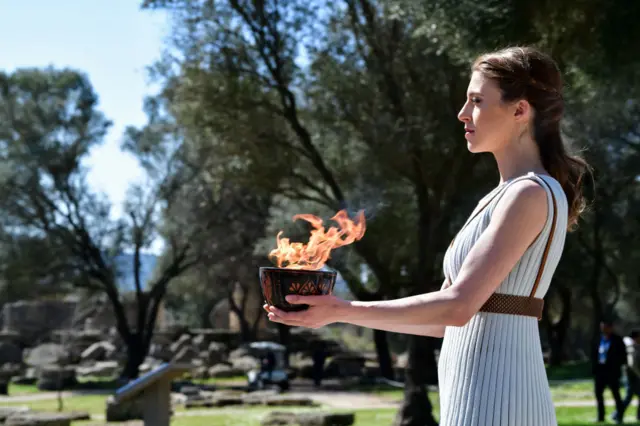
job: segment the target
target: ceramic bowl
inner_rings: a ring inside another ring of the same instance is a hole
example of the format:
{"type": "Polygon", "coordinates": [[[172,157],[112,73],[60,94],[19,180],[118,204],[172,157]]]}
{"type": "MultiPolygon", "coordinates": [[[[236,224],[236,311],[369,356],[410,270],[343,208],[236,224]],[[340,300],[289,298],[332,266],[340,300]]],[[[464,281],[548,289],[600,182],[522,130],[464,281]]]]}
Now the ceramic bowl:
{"type": "Polygon", "coordinates": [[[335,271],[313,270],[302,270],[272,267],[260,267],[259,274],[262,293],[267,304],[274,306],[284,311],[299,311],[307,309],[309,305],[303,304],[297,304],[293,305],[285,301],[285,297],[290,294],[301,295],[328,295],[332,294],[337,274],[335,271]]]}

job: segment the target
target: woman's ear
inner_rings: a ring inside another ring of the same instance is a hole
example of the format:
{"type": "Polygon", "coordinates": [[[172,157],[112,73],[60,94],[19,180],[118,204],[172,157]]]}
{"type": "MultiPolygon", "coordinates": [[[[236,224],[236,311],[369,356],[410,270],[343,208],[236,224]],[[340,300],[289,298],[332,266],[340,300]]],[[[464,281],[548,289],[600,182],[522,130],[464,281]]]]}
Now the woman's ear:
{"type": "Polygon", "coordinates": [[[524,100],[518,100],[515,105],[514,116],[518,122],[529,122],[531,115],[531,106],[528,101],[524,100]]]}

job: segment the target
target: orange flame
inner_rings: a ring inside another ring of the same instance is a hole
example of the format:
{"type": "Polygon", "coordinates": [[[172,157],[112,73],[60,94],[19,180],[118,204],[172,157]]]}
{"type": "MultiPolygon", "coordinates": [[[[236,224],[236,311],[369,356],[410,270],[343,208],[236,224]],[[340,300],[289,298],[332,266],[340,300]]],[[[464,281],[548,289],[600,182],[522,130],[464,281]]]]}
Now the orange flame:
{"type": "Polygon", "coordinates": [[[322,219],[310,214],[300,214],[293,216],[293,220],[302,219],[310,223],[313,229],[308,243],[292,242],[287,238],[281,238],[282,230],[277,235],[277,248],[268,253],[270,258],[275,258],[278,268],[317,270],[321,269],[330,256],[331,249],[347,245],[361,239],[364,235],[366,228],[364,211],[360,211],[357,216],[357,223],[350,220],[345,210],[340,210],[331,220],[337,222],[340,228],[332,227],[325,231],[322,219]]]}

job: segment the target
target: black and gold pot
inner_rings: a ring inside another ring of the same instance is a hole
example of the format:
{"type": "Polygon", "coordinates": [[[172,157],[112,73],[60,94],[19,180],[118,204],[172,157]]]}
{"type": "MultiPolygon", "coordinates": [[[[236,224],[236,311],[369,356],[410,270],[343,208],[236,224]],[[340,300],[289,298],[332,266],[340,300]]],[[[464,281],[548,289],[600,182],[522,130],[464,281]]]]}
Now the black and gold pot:
{"type": "Polygon", "coordinates": [[[328,295],[332,294],[336,279],[337,272],[333,271],[315,270],[293,269],[273,267],[260,267],[259,272],[260,282],[263,295],[267,304],[274,306],[284,311],[299,311],[307,309],[309,305],[303,304],[290,304],[284,299],[288,295],[328,295]]]}

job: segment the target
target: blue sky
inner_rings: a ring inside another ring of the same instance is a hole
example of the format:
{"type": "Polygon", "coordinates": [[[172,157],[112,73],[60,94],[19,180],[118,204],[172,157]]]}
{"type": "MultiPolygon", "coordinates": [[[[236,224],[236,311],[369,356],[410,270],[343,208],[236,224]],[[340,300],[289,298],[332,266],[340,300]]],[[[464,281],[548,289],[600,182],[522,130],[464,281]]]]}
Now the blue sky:
{"type": "Polygon", "coordinates": [[[119,150],[122,131],[128,125],[142,125],[147,121],[142,109],[143,96],[153,93],[153,88],[149,85],[145,68],[159,57],[168,27],[168,22],[164,14],[139,9],[140,0],[0,0],[0,69],[9,72],[21,67],[44,67],[50,65],[57,67],[71,67],[86,72],[100,99],[98,107],[114,123],[103,145],[95,148],[86,164],[92,169],[88,179],[93,187],[106,193],[114,204],[116,215],[129,184],[143,175],[135,159],[119,150]]]}

